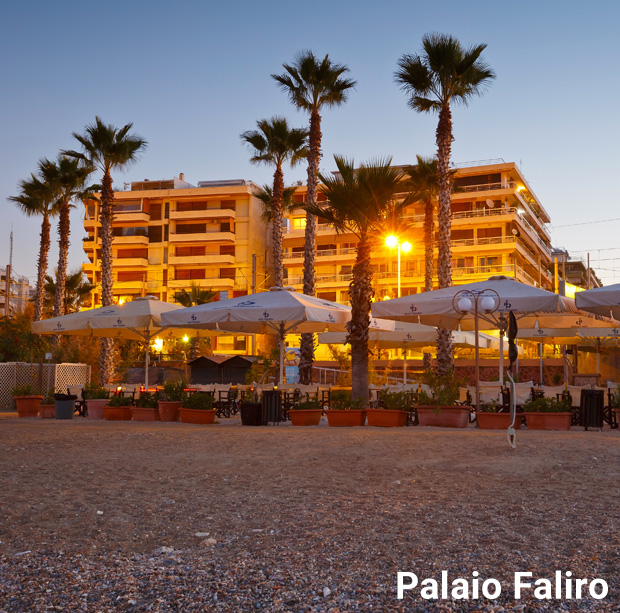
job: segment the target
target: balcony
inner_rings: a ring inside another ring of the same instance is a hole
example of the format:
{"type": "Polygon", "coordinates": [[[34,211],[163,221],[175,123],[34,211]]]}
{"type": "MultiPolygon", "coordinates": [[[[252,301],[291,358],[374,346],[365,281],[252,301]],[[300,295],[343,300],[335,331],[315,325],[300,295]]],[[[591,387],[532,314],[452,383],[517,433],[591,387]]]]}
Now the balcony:
{"type": "MultiPolygon", "coordinates": [[[[317,224],[317,235],[328,235],[335,234],[336,232],[335,228],[330,224],[317,224]]],[[[283,226],[283,234],[287,235],[287,236],[292,238],[297,237],[303,237],[305,234],[305,228],[296,229],[292,229],[288,227],[283,226]]],[[[347,234],[346,232],[343,234],[347,234]]]]}
{"type": "Polygon", "coordinates": [[[170,233],[169,240],[172,243],[188,243],[192,242],[199,243],[210,242],[233,243],[235,242],[235,234],[231,232],[203,232],[199,233],[190,233],[186,234],[170,233]]]}
{"type": "Polygon", "coordinates": [[[140,280],[136,281],[126,281],[122,282],[114,281],[113,284],[113,291],[130,290],[134,291],[137,290],[141,292],[145,287],[145,282],[140,280]]]}
{"type": "MultiPolygon", "coordinates": [[[[320,261],[329,261],[333,259],[345,259],[347,260],[356,258],[356,248],[340,248],[342,249],[324,250],[319,250],[315,252],[316,259],[320,261]]],[[[304,257],[304,252],[290,252],[283,255],[285,261],[293,262],[298,261],[302,262],[304,257]]]]}
{"type": "Polygon", "coordinates": [[[235,262],[235,256],[229,255],[225,255],[205,254],[207,255],[183,256],[169,256],[168,261],[169,265],[182,265],[225,264],[233,265],[235,262]]]}
{"type": "Polygon", "coordinates": [[[113,267],[144,267],[148,266],[148,258],[113,258],[113,267]]]}
{"type": "Polygon", "coordinates": [[[139,211],[128,211],[124,212],[114,212],[113,225],[117,226],[121,226],[126,224],[135,223],[148,224],[150,221],[150,215],[146,213],[139,211]]]}
{"type": "Polygon", "coordinates": [[[116,246],[133,245],[148,245],[149,241],[148,236],[136,235],[132,236],[114,236],[112,245],[116,246]]]}
{"type": "Polygon", "coordinates": [[[168,280],[168,288],[171,290],[176,289],[189,288],[192,284],[202,288],[207,288],[221,290],[232,290],[235,285],[235,280],[227,278],[208,278],[204,279],[168,280]]]}
{"type": "Polygon", "coordinates": [[[236,211],[232,209],[207,209],[203,210],[179,211],[170,211],[170,220],[181,220],[183,221],[194,220],[225,219],[236,219],[236,211]]]}

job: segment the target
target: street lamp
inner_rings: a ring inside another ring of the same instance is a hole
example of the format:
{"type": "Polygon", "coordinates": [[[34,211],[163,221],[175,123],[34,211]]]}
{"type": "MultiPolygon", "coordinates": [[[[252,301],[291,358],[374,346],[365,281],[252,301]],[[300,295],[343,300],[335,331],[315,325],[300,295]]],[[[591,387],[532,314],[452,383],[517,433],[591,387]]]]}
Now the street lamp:
{"type": "Polygon", "coordinates": [[[479,353],[479,312],[481,311],[487,314],[495,312],[498,308],[500,304],[500,298],[498,293],[490,288],[477,291],[467,290],[462,290],[456,293],[453,298],[453,307],[458,313],[463,314],[469,313],[473,307],[474,313],[475,355],[476,411],[479,411],[480,397],[479,353]]]}
{"type": "Polygon", "coordinates": [[[409,252],[412,247],[408,241],[401,242],[398,236],[390,235],[386,237],[385,243],[387,247],[392,248],[397,247],[397,297],[401,298],[401,250],[405,253],[409,252]]]}

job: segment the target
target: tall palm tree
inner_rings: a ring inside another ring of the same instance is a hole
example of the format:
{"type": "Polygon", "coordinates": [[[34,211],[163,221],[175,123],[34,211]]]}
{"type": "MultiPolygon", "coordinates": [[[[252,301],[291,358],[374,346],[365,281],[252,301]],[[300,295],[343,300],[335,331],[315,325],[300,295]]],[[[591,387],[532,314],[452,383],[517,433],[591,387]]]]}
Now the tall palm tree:
{"type": "MultiPolygon", "coordinates": [[[[438,123],[436,134],[439,191],[438,198],[438,284],[441,289],[452,285],[450,240],[451,236],[451,181],[450,174],[451,146],[453,138],[451,104],[467,104],[473,96],[482,94],[485,88],[496,75],[481,57],[486,45],[482,44],[465,49],[457,39],[449,35],[432,34],[423,36],[421,54],[404,54],[399,60],[395,80],[409,96],[408,105],[417,112],[438,112],[438,123]]],[[[447,373],[454,366],[450,331],[440,329],[438,336],[437,358],[439,374],[447,373]]]]}
{"type": "Polygon", "coordinates": [[[8,197],[13,202],[28,216],[42,216],[39,252],[37,267],[37,279],[34,298],[34,321],[40,320],[42,315],[45,279],[47,269],[50,244],[50,218],[58,214],[59,210],[58,201],[58,193],[55,186],[42,181],[32,173],[30,179],[19,182],[20,195],[8,197]]]}
{"type": "MultiPolygon", "coordinates": [[[[323,107],[336,107],[346,102],[349,92],[357,83],[342,76],[349,71],[347,66],[333,63],[326,54],[322,61],[308,49],[299,53],[292,64],[282,64],[286,72],[280,75],[271,75],[287,95],[294,106],[310,114],[310,127],[308,147],[308,168],[307,203],[313,207],[317,205],[317,180],[321,156],[321,111],[323,107]]],[[[305,237],[303,294],[315,295],[316,216],[308,212],[306,220],[305,237]]],[[[302,334],[300,350],[300,384],[310,384],[312,377],[312,366],[314,359],[314,334],[302,334]]]]}
{"type": "Polygon", "coordinates": [[[257,164],[263,163],[274,166],[271,210],[272,214],[272,232],[274,271],[274,286],[283,287],[283,249],[282,245],[283,237],[282,229],[283,211],[284,179],[282,167],[285,162],[289,162],[292,167],[307,156],[306,145],[309,131],[302,129],[290,128],[285,118],[275,116],[268,120],[257,120],[257,130],[244,131],[241,135],[241,141],[254,149],[250,162],[257,164]]]}
{"type": "MultiPolygon", "coordinates": [[[[101,296],[102,306],[112,305],[113,297],[112,254],[112,228],[114,196],[111,172],[116,169],[122,170],[137,160],[138,154],[146,148],[147,142],[138,135],[130,134],[133,124],[129,123],[119,129],[110,124],[106,124],[97,116],[94,123],[86,126],[84,134],[72,133],[82,147],[82,152],[70,150],[62,151],[63,155],[77,159],[102,171],[100,216],[102,245],[101,258],[101,296]]],[[[112,339],[102,338],[101,343],[100,377],[102,383],[110,382],[114,371],[112,339]]]]}
{"type": "MultiPolygon", "coordinates": [[[[204,289],[192,282],[189,293],[184,287],[181,291],[174,294],[174,300],[186,308],[215,301],[217,297],[217,293],[209,289],[204,289]]],[[[199,332],[197,335],[191,338],[190,347],[190,361],[198,357],[199,341],[199,332]]],[[[206,342],[211,342],[208,338],[206,342]]]]}
{"type": "Polygon", "coordinates": [[[378,233],[383,234],[386,215],[396,207],[405,207],[411,200],[407,197],[396,204],[396,195],[403,191],[401,170],[391,165],[391,159],[376,160],[355,169],[354,163],[340,156],[334,156],[340,176],[324,176],[318,173],[323,185],[318,189],[328,200],[326,207],[307,204],[307,210],[313,214],[322,216],[335,227],[337,232],[352,232],[357,236],[356,258],[349,287],[349,295],[352,311],[347,340],[351,344],[352,398],[368,402],[368,334],[371,304],[374,293],[372,285],[371,248],[378,233]]]}
{"type": "Polygon", "coordinates": [[[54,307],[53,312],[54,317],[65,315],[64,307],[66,298],[65,288],[67,281],[67,261],[70,242],[70,210],[75,199],[86,197],[85,188],[86,180],[94,169],[77,159],[59,155],[56,161],[51,161],[45,158],[39,161],[39,174],[47,182],[56,186],[58,193],[59,216],[58,229],[59,259],[56,273],[54,307]]]}
{"type": "MultiPolygon", "coordinates": [[[[274,215],[273,208],[273,190],[271,186],[267,185],[263,185],[254,195],[261,201],[262,207],[261,219],[266,223],[271,223],[274,215]]],[[[284,187],[282,194],[282,210],[283,214],[290,211],[295,208],[299,207],[298,203],[294,202],[293,196],[298,188],[295,184],[292,186],[284,187]]]]}
{"type": "MultiPolygon", "coordinates": [[[[63,314],[67,314],[79,311],[89,298],[90,293],[95,287],[86,278],[81,268],[79,268],[64,275],[65,279],[62,310],[63,314]]],[[[56,308],[56,297],[58,293],[58,280],[60,276],[57,269],[55,279],[47,274],[45,278],[45,285],[44,308],[47,314],[51,316],[55,316],[56,308]]]]}

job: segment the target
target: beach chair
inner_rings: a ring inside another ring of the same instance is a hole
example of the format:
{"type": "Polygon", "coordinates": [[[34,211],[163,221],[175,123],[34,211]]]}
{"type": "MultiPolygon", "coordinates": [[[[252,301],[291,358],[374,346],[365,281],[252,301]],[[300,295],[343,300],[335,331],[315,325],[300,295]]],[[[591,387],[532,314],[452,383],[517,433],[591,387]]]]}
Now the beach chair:
{"type": "Polygon", "coordinates": [[[84,418],[87,414],[87,406],[84,391],[83,385],[75,385],[73,386],[67,386],[67,394],[69,395],[76,396],[74,413],[84,418]]]}

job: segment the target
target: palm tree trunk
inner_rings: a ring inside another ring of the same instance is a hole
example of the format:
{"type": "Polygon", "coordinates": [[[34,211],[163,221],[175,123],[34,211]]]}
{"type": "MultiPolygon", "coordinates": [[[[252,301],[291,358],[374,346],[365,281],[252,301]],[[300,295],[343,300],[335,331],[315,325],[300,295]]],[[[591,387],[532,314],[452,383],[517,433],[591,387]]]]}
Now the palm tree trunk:
{"type": "Polygon", "coordinates": [[[67,261],[69,248],[70,228],[70,211],[69,200],[62,204],[59,215],[58,231],[59,237],[58,243],[59,245],[59,254],[56,283],[54,302],[54,309],[53,316],[55,317],[65,315],[65,296],[67,269],[67,261]]]}
{"type": "Polygon", "coordinates": [[[283,213],[282,204],[284,185],[283,172],[281,166],[277,166],[273,178],[272,203],[272,235],[273,249],[274,271],[274,283],[276,287],[283,287],[283,236],[282,227],[283,213]]]}
{"type": "MultiPolygon", "coordinates": [[[[311,111],[308,145],[308,177],[307,194],[308,204],[314,206],[317,202],[318,173],[321,155],[321,117],[317,109],[311,111]]],[[[303,284],[303,294],[315,296],[315,266],[316,232],[317,219],[315,215],[307,213],[306,217],[303,284]]],[[[307,333],[301,335],[299,372],[301,384],[310,384],[312,380],[312,367],[314,360],[315,343],[313,334],[307,333]]]]}
{"type": "MultiPolygon", "coordinates": [[[[114,197],[112,185],[112,177],[107,169],[102,179],[101,204],[100,214],[102,247],[101,258],[101,296],[102,306],[110,306],[113,302],[112,234],[113,206],[114,197]]],[[[100,380],[102,384],[110,382],[114,375],[114,362],[113,358],[114,348],[114,343],[112,339],[102,338],[101,343],[100,368],[100,380]]]]}
{"type": "Polygon", "coordinates": [[[50,231],[51,225],[49,221],[49,215],[45,213],[42,220],[40,236],[40,248],[38,260],[37,279],[34,300],[34,321],[40,321],[42,313],[44,289],[48,260],[48,255],[50,247],[50,231]]]}
{"type": "MultiPolygon", "coordinates": [[[[438,211],[438,285],[440,289],[450,287],[452,284],[451,265],[451,185],[450,166],[452,135],[451,108],[446,102],[440,110],[436,138],[438,153],[439,200],[438,211]]],[[[453,369],[453,360],[452,337],[450,330],[439,328],[437,342],[437,371],[439,375],[443,375],[453,369]]]]}
{"type": "Polygon", "coordinates": [[[434,217],[433,219],[434,209],[432,200],[428,199],[425,204],[424,231],[425,253],[425,291],[432,291],[433,287],[433,273],[434,251],[434,217]]]}
{"type": "Polygon", "coordinates": [[[349,294],[352,310],[347,341],[351,346],[352,388],[352,400],[362,399],[366,405],[368,401],[369,380],[368,369],[369,356],[368,344],[371,304],[374,293],[372,286],[371,251],[369,238],[366,233],[362,233],[357,248],[356,260],[352,272],[352,279],[349,285],[349,294]]]}

